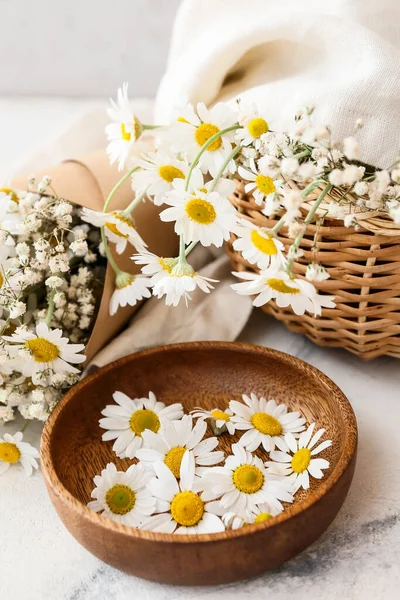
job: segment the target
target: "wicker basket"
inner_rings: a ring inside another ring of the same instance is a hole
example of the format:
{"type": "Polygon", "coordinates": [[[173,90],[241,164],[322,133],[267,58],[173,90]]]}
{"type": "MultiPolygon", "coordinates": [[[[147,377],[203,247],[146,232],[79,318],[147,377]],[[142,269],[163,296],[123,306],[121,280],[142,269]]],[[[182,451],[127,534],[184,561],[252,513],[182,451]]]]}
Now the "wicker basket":
{"type": "MultiPolygon", "coordinates": [[[[324,309],[321,318],[306,314],[298,317],[290,308],[280,308],[272,301],[263,306],[263,310],[284,322],[288,329],[305,335],[319,345],[342,347],[364,359],[385,355],[400,357],[400,230],[389,218],[381,213],[369,213],[357,215],[361,228],[357,231],[353,228],[346,228],[340,221],[324,219],[322,226],[316,222],[308,226],[301,245],[305,256],[294,263],[293,271],[303,278],[308,262],[320,262],[328,271],[331,279],[315,284],[320,292],[335,295],[336,309],[324,309]]],[[[230,199],[242,216],[258,226],[272,227],[277,219],[265,217],[251,195],[245,194],[243,183],[238,181],[236,194],[230,199]]],[[[231,245],[236,237],[232,236],[228,249],[234,270],[258,270],[255,266],[248,263],[231,245]]],[[[279,231],[279,238],[288,248],[291,243],[285,227],[279,231]]],[[[319,215],[327,212],[321,204],[319,215]]],[[[308,198],[305,208],[313,198],[308,198]]]]}

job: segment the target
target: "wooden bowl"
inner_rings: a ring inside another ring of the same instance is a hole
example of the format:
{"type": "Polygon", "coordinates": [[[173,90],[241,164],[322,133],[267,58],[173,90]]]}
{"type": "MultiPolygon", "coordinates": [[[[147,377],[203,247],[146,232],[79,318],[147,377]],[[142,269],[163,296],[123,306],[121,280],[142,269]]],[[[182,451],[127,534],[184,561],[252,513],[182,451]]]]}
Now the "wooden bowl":
{"type": "Polygon", "coordinates": [[[244,344],[217,342],[199,342],[173,345],[147,350],[116,361],[83,380],[70,390],[54,410],[44,429],[41,450],[42,467],[49,495],[60,517],[71,534],[87,549],[102,560],[118,569],[151,580],[175,584],[219,584],[251,577],[278,566],[300,552],[317,539],[333,520],[347,495],[355,467],[357,439],[357,427],[354,413],[347,399],[333,382],[315,368],[294,357],[270,349],[244,344]],[[327,430],[327,437],[335,442],[323,454],[331,463],[322,481],[313,480],[310,492],[299,492],[294,503],[278,516],[263,523],[215,534],[177,536],[138,530],[114,522],[86,508],[93,485],[93,479],[110,460],[125,470],[130,461],[119,459],[113,454],[111,442],[103,443],[98,422],[102,408],[112,402],[112,393],[119,389],[132,397],[146,396],[151,389],[164,403],[182,402],[187,412],[196,406],[226,408],[230,399],[240,399],[242,393],[254,392],[283,402],[327,430]]]}

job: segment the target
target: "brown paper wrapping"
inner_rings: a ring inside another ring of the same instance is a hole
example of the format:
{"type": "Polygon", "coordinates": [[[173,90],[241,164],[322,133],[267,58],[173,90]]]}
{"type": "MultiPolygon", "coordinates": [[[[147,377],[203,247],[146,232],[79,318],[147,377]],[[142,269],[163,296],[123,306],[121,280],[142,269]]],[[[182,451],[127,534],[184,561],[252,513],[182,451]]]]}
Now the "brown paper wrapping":
{"type": "MultiPolygon", "coordinates": [[[[38,178],[48,175],[52,178],[52,186],[58,195],[78,205],[102,212],[105,200],[115,185],[123,175],[115,166],[110,166],[107,155],[103,150],[85,156],[79,159],[71,159],[36,174],[38,178]]],[[[109,305],[114,286],[114,273],[109,264],[107,268],[103,293],[94,327],[86,348],[86,363],[120,331],[139,306],[120,308],[114,316],[109,315],[109,305]]],[[[134,216],[138,232],[147,244],[150,251],[162,256],[176,256],[178,251],[178,239],[173,230],[173,224],[162,223],[158,217],[161,208],[153,205],[149,200],[140,204],[135,210],[134,216]]],[[[109,245],[117,265],[126,272],[134,274],[141,270],[130,258],[135,250],[128,244],[125,252],[119,256],[116,252],[114,243],[109,245]]],[[[109,210],[122,209],[126,208],[134,196],[128,179],[119,189],[111,201],[109,210]]],[[[17,175],[12,182],[12,187],[26,190],[28,175],[17,175]]]]}

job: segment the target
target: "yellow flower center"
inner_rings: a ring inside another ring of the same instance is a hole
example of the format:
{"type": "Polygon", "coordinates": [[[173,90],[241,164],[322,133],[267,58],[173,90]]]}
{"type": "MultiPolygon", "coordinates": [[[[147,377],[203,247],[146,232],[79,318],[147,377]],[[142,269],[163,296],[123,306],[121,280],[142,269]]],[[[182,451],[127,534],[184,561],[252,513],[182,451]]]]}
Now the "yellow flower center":
{"type": "MultiPolygon", "coordinates": [[[[196,128],[195,135],[195,139],[198,145],[202,146],[213,136],[220,131],[218,127],[210,123],[204,123],[196,128]]],[[[206,150],[212,152],[217,150],[221,147],[222,143],[221,137],[219,137],[211,143],[206,150]]]]}
{"type": "Polygon", "coordinates": [[[282,431],[282,427],[280,423],[277,419],[270,415],[266,413],[262,412],[257,412],[252,416],[251,421],[255,428],[263,434],[271,436],[279,436],[282,431]]]}
{"type": "Polygon", "coordinates": [[[274,192],[275,192],[276,188],[272,178],[271,177],[260,174],[258,174],[255,181],[257,187],[259,191],[265,195],[268,195],[274,192]]]}
{"type": "Polygon", "coordinates": [[[130,512],[134,507],[136,500],[136,496],[134,491],[129,487],[125,485],[121,484],[117,484],[109,489],[106,495],[106,502],[109,508],[112,513],[120,515],[124,515],[130,512]]]}
{"type": "Polygon", "coordinates": [[[140,409],[133,413],[130,419],[130,427],[133,432],[137,435],[141,437],[143,431],[147,429],[157,433],[160,427],[160,421],[157,414],[153,411],[149,409],[140,409]]]}
{"type": "Polygon", "coordinates": [[[252,137],[256,138],[260,138],[263,134],[267,132],[269,128],[268,123],[262,118],[254,118],[248,123],[247,127],[249,132],[252,137]]]}
{"type": "MultiPolygon", "coordinates": [[[[107,222],[106,221],[105,226],[106,227],[116,235],[123,238],[127,239],[130,235],[122,233],[118,228],[117,224],[111,222],[107,222]]],[[[111,213],[114,217],[114,218],[129,226],[130,227],[134,228],[133,222],[132,221],[129,217],[125,217],[117,213],[113,212],[111,213]]]]}
{"type": "Polygon", "coordinates": [[[222,420],[226,422],[229,422],[230,420],[230,416],[221,410],[216,409],[211,412],[211,416],[215,419],[218,420],[222,420]]]}
{"type": "Polygon", "coordinates": [[[131,133],[126,130],[125,125],[124,123],[121,123],[121,136],[124,141],[129,142],[131,139],[131,133]]]}
{"type": "Polygon", "coordinates": [[[274,239],[270,236],[265,237],[260,234],[257,230],[253,230],[250,237],[251,241],[256,248],[258,250],[262,253],[271,256],[277,254],[277,248],[274,239]]]}
{"type": "Polygon", "coordinates": [[[9,188],[3,187],[4,188],[0,188],[0,193],[3,193],[8,195],[9,197],[10,195],[10,199],[17,204],[19,203],[19,199],[18,196],[15,191],[9,188]]]}
{"type": "Polygon", "coordinates": [[[179,525],[187,527],[195,526],[201,519],[204,513],[204,503],[198,495],[190,491],[178,493],[171,502],[171,514],[173,518],[179,525]]]}
{"type": "Polygon", "coordinates": [[[257,516],[254,522],[257,523],[261,523],[266,521],[273,517],[272,516],[270,513],[263,512],[258,515],[257,516]]]}
{"type": "Polygon", "coordinates": [[[288,286],[284,281],[278,278],[271,278],[266,281],[267,285],[276,291],[281,293],[290,294],[297,294],[301,291],[297,288],[288,286]]]}
{"type": "MultiPolygon", "coordinates": [[[[140,136],[142,132],[143,129],[140,122],[134,117],[133,122],[133,134],[134,140],[137,140],[140,136]]],[[[124,141],[129,142],[131,141],[132,135],[127,129],[125,123],[121,123],[120,127],[121,131],[121,136],[124,141]]]]}
{"type": "Polygon", "coordinates": [[[195,198],[188,201],[185,207],[186,213],[190,219],[196,222],[196,223],[208,225],[214,222],[216,218],[216,211],[211,203],[204,199],[199,198],[195,198]]]}
{"type": "Polygon", "coordinates": [[[292,459],[291,464],[292,468],[295,473],[301,473],[305,471],[309,465],[311,460],[311,451],[307,448],[300,448],[294,455],[292,459]]]}
{"type": "Polygon", "coordinates": [[[164,165],[159,167],[158,172],[161,178],[165,181],[169,183],[170,183],[175,179],[177,178],[184,179],[185,177],[184,173],[178,168],[172,165],[164,165]]]}
{"type": "Polygon", "coordinates": [[[253,465],[244,464],[238,467],[233,473],[233,482],[237,489],[244,493],[251,494],[255,493],[261,489],[263,485],[264,481],[264,476],[260,469],[253,465]]]}
{"type": "Polygon", "coordinates": [[[34,338],[36,339],[28,340],[25,344],[25,348],[29,349],[36,362],[43,363],[49,363],[57,359],[59,355],[59,349],[56,345],[44,338],[34,338]]]}
{"type": "Polygon", "coordinates": [[[160,258],[162,257],[158,258],[158,261],[161,266],[163,270],[168,271],[166,272],[171,273],[172,270],[176,263],[176,259],[166,258],[160,258]]]}
{"type": "Polygon", "coordinates": [[[178,446],[173,448],[167,453],[165,457],[164,462],[168,467],[176,478],[179,479],[180,475],[180,469],[183,456],[186,450],[187,449],[181,446],[178,446]]]}
{"type": "Polygon", "coordinates": [[[18,462],[21,456],[21,453],[17,446],[13,443],[5,442],[0,442],[0,460],[11,464],[18,462]]]}

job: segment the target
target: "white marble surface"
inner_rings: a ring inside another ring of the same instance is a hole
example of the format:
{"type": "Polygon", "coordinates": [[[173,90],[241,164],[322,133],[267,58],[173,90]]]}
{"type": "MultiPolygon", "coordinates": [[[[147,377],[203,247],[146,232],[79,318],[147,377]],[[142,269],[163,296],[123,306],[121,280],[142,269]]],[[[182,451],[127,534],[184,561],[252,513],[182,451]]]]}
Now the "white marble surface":
{"type": "MultiPolygon", "coordinates": [[[[275,599],[309,600],[313,598],[349,600],[393,600],[399,598],[400,574],[400,396],[400,363],[390,357],[366,363],[343,351],[322,349],[298,335],[288,332],[283,326],[258,311],[254,313],[240,339],[282,350],[305,360],[322,370],[339,385],[352,403],[358,419],[360,441],[357,467],[350,493],[338,517],[318,542],[296,558],[272,573],[238,584],[216,587],[194,588],[162,586],[122,574],[93,557],[74,540],[59,520],[48,498],[40,473],[27,480],[19,469],[13,469],[0,479],[0,600],[31,600],[184,600],[206,598],[210,600],[275,599]]],[[[13,138],[24,135],[25,147],[32,147],[38,132],[49,131],[78,107],[79,102],[49,101],[27,114],[27,105],[0,100],[0,123],[2,134],[0,157],[2,167],[15,158],[18,147],[13,138]],[[46,115],[40,127],[38,114],[46,115]]],[[[39,428],[33,425],[26,433],[27,441],[38,442],[39,428]]]]}

